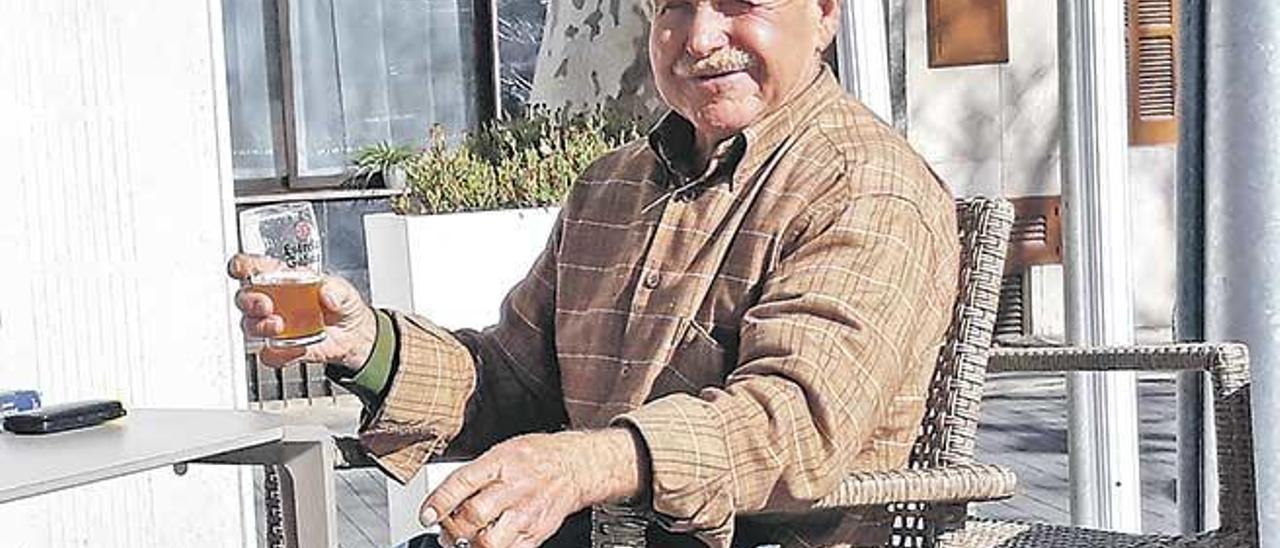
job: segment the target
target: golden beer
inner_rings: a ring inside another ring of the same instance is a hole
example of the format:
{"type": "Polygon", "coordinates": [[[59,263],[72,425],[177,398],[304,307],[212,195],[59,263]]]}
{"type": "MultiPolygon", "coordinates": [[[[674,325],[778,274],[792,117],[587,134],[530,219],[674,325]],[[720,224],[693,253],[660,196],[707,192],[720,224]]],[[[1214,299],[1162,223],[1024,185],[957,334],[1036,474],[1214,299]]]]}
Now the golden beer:
{"type": "Polygon", "coordinates": [[[252,290],[260,292],[270,297],[274,306],[274,314],[278,315],[284,320],[284,326],[281,334],[268,340],[269,346],[280,347],[301,346],[321,341],[325,338],[323,314],[320,302],[321,276],[309,270],[286,270],[255,275],[250,278],[252,290]]]}

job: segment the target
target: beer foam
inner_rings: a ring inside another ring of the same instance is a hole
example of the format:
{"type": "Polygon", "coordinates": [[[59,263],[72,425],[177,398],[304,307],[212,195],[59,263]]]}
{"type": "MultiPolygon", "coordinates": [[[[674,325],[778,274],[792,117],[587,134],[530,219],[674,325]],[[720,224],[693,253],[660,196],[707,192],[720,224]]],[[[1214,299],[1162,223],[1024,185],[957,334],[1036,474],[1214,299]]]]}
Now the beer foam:
{"type": "Polygon", "coordinates": [[[251,284],[258,285],[301,284],[307,284],[319,282],[322,277],[317,273],[308,269],[289,269],[255,274],[250,277],[251,284]]]}

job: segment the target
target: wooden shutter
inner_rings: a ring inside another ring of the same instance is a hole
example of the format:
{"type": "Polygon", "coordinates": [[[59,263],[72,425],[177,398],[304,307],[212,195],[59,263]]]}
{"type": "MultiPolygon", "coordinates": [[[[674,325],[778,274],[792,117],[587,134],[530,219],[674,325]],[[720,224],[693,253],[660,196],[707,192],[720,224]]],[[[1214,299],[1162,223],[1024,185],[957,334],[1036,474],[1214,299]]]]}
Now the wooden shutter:
{"type": "Polygon", "coordinates": [[[1150,145],[1177,143],[1177,93],[1179,0],[1126,0],[1126,7],[1130,136],[1130,145],[1150,145]]]}

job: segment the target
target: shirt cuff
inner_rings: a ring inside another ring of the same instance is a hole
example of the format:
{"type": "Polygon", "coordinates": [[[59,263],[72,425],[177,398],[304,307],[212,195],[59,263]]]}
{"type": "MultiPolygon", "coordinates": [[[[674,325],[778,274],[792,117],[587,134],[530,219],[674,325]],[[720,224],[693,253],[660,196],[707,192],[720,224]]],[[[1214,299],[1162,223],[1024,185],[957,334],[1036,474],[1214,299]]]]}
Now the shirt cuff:
{"type": "Polygon", "coordinates": [[[663,527],[673,532],[690,533],[710,546],[726,546],[733,533],[734,497],[730,455],[724,436],[724,425],[710,403],[689,395],[680,394],[661,398],[612,420],[615,426],[629,426],[639,433],[648,451],[651,469],[652,510],[663,527]]]}
{"type": "Polygon", "coordinates": [[[398,339],[391,317],[384,311],[375,309],[376,325],[376,335],[374,345],[368,358],[354,376],[347,375],[338,368],[330,366],[326,367],[326,376],[359,398],[366,409],[373,411],[380,406],[394,367],[394,357],[398,339]]]}
{"type": "Polygon", "coordinates": [[[402,484],[414,476],[429,457],[441,453],[461,429],[465,415],[465,408],[476,386],[475,363],[468,349],[447,330],[419,317],[391,312],[390,317],[397,338],[392,362],[394,370],[387,376],[381,405],[370,411],[360,432],[360,441],[385,472],[402,484]]]}

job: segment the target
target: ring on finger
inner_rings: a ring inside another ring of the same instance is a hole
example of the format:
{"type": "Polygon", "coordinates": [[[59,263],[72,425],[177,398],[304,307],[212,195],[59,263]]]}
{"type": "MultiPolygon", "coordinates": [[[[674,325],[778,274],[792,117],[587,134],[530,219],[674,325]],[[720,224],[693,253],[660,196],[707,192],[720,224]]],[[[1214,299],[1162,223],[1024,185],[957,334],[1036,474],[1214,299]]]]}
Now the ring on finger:
{"type": "Polygon", "coordinates": [[[471,544],[469,540],[464,538],[461,538],[454,541],[454,548],[471,548],[471,544]]]}

